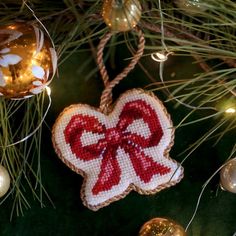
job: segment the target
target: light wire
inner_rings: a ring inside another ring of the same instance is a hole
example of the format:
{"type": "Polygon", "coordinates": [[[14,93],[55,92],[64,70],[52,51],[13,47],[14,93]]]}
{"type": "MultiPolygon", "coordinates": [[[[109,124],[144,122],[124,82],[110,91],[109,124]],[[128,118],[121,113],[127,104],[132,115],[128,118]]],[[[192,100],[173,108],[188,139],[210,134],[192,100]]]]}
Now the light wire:
{"type": "Polygon", "coordinates": [[[8,145],[0,146],[0,147],[4,147],[7,148],[18,144],[23,142],[27,140],[35,134],[39,129],[42,125],[51,106],[52,101],[51,98],[51,91],[49,87],[46,87],[46,91],[48,96],[49,102],[46,110],[40,122],[36,128],[29,134],[23,138],[15,142],[8,145]]]}
{"type": "Polygon", "coordinates": [[[47,29],[41,21],[36,15],[33,9],[27,4],[25,0],[23,0],[23,4],[30,10],[32,14],[39,24],[40,24],[47,34],[52,44],[53,48],[55,48],[55,45],[53,40],[50,35],[50,34],[47,29]]]}
{"type": "Polygon", "coordinates": [[[217,173],[230,162],[233,160],[236,160],[236,156],[235,158],[233,158],[229,160],[219,167],[209,178],[204,184],[202,187],[202,189],[199,195],[196,205],[195,209],[191,218],[185,229],[186,232],[193,221],[197,213],[200,203],[202,196],[205,190],[205,189],[210,182],[217,173]]]}
{"type": "Polygon", "coordinates": [[[160,54],[159,52],[153,53],[151,54],[151,58],[156,61],[159,62],[160,62],[159,71],[159,76],[162,83],[164,87],[167,91],[168,93],[171,97],[172,98],[180,104],[183,105],[188,108],[198,110],[216,110],[216,108],[208,106],[204,107],[197,107],[183,102],[174,96],[172,94],[166,85],[163,76],[164,67],[164,63],[168,58],[169,55],[173,54],[173,52],[170,52],[167,47],[165,41],[164,19],[164,18],[161,5],[161,0],[158,0],[160,16],[161,32],[161,44],[165,51],[165,53],[161,52],[160,54]]]}

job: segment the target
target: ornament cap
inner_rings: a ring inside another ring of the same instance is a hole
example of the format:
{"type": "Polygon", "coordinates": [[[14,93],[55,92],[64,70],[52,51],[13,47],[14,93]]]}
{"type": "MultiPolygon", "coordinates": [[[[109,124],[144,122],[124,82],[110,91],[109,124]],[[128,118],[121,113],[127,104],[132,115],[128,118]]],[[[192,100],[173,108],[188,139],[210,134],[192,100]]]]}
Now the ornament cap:
{"type": "Polygon", "coordinates": [[[138,23],[141,17],[141,5],[139,1],[140,0],[104,0],[103,6],[102,9],[102,16],[103,18],[105,23],[109,26],[112,31],[117,32],[123,32],[128,31],[134,28],[138,23]]]}

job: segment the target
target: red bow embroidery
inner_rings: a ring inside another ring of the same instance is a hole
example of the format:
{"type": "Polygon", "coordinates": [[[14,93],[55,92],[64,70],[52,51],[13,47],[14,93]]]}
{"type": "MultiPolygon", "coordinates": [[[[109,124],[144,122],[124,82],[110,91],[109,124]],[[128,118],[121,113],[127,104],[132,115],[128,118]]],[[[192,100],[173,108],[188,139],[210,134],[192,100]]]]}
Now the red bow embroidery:
{"type": "Polygon", "coordinates": [[[128,155],[132,164],[136,174],[144,183],[148,183],[155,174],[164,175],[170,172],[170,168],[156,162],[149,156],[144,153],[144,149],[158,145],[163,135],[163,131],[156,113],[147,102],[140,100],[129,102],[125,104],[119,117],[119,120],[115,127],[107,128],[95,116],[78,114],[73,116],[64,131],[65,139],[68,144],[70,144],[72,152],[76,155],[76,157],[84,161],[94,160],[92,159],[102,158],[100,170],[96,184],[93,187],[92,192],[95,196],[101,192],[110,190],[115,185],[119,184],[122,172],[117,159],[117,150],[120,148],[124,150],[128,155]],[[134,121],[141,119],[149,129],[149,136],[145,135],[142,135],[128,131],[127,129],[134,121]],[[81,138],[84,132],[90,132],[94,134],[104,135],[98,141],[98,143],[85,145],[87,144],[82,143],[81,138]]]}

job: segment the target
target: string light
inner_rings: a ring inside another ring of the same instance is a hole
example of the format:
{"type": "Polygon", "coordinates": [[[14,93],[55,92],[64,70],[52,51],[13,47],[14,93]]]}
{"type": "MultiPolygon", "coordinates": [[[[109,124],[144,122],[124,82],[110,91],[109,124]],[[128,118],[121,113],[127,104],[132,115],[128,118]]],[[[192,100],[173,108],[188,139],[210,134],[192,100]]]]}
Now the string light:
{"type": "Polygon", "coordinates": [[[50,97],[51,93],[51,88],[48,86],[46,86],[46,90],[49,97],[50,97]]]}
{"type": "Polygon", "coordinates": [[[165,62],[168,58],[169,55],[174,53],[170,52],[167,53],[167,54],[156,52],[151,54],[151,58],[155,61],[160,62],[165,62]]]}
{"type": "MultiPolygon", "coordinates": [[[[158,0],[161,24],[161,41],[162,47],[165,51],[167,53],[160,52],[156,52],[151,54],[151,58],[155,61],[160,63],[159,69],[159,73],[160,79],[168,92],[170,95],[172,97],[179,103],[189,108],[198,110],[198,109],[202,110],[207,109],[216,110],[216,108],[214,107],[196,107],[189,104],[187,104],[183,102],[177,98],[172,96],[171,92],[169,90],[167,86],[166,88],[165,82],[163,76],[163,70],[165,62],[170,54],[173,54],[173,52],[169,52],[169,51],[165,43],[164,21],[163,19],[164,19],[161,6],[161,0],[158,0]]],[[[200,204],[201,198],[205,190],[205,189],[211,180],[223,167],[223,164],[206,182],[203,186],[198,198],[195,209],[190,220],[189,221],[185,229],[186,233],[188,229],[192,223],[195,218],[196,215],[200,204]]],[[[224,111],[227,113],[235,113],[236,109],[232,108],[229,108],[224,111]]],[[[186,158],[182,161],[183,164],[183,162],[186,158]]]]}
{"type": "Polygon", "coordinates": [[[36,15],[33,9],[27,4],[26,0],[23,0],[23,4],[29,9],[36,20],[42,27],[44,29],[48,36],[53,46],[54,49],[55,47],[55,45],[53,40],[50,34],[47,29],[42,22],[36,15]]]}
{"type": "Polygon", "coordinates": [[[160,63],[159,70],[159,76],[162,83],[169,94],[171,98],[172,98],[180,104],[191,109],[198,110],[214,110],[215,112],[216,108],[214,107],[202,106],[197,107],[183,102],[174,96],[172,94],[169,90],[165,83],[164,77],[163,74],[165,61],[167,60],[169,55],[174,54],[173,52],[170,52],[165,43],[165,39],[164,22],[164,18],[161,5],[161,0],[158,0],[159,6],[160,17],[161,39],[161,44],[164,52],[166,53],[160,52],[156,52],[151,54],[151,58],[155,61],[160,63]]]}
{"type": "Polygon", "coordinates": [[[225,113],[232,114],[236,112],[236,109],[232,107],[228,108],[225,110],[225,113]]]}

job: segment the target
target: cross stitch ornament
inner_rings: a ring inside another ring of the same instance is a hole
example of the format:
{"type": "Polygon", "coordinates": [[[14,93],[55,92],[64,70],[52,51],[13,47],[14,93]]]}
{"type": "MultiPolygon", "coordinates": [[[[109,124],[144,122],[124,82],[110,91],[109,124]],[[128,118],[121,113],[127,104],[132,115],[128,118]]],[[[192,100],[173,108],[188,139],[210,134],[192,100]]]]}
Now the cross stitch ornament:
{"type": "Polygon", "coordinates": [[[123,93],[114,105],[112,102],[112,89],[117,84],[133,69],[143,53],[145,40],[141,31],[137,30],[139,37],[139,45],[136,53],[128,66],[114,80],[110,81],[105,67],[103,61],[103,50],[112,33],[106,34],[99,44],[97,60],[105,86],[101,99],[100,108],[95,108],[85,104],[78,104],[70,106],[63,111],[58,118],[53,128],[53,134],[52,138],[54,147],[58,155],[67,166],[85,178],[81,190],[81,197],[85,206],[93,210],[97,210],[113,202],[125,197],[130,191],[134,190],[141,194],[153,194],[163,189],[176,184],[183,178],[183,168],[174,160],[169,157],[169,150],[173,144],[174,132],[173,126],[170,117],[161,101],[153,94],[140,89],[134,89],[123,93]]]}

